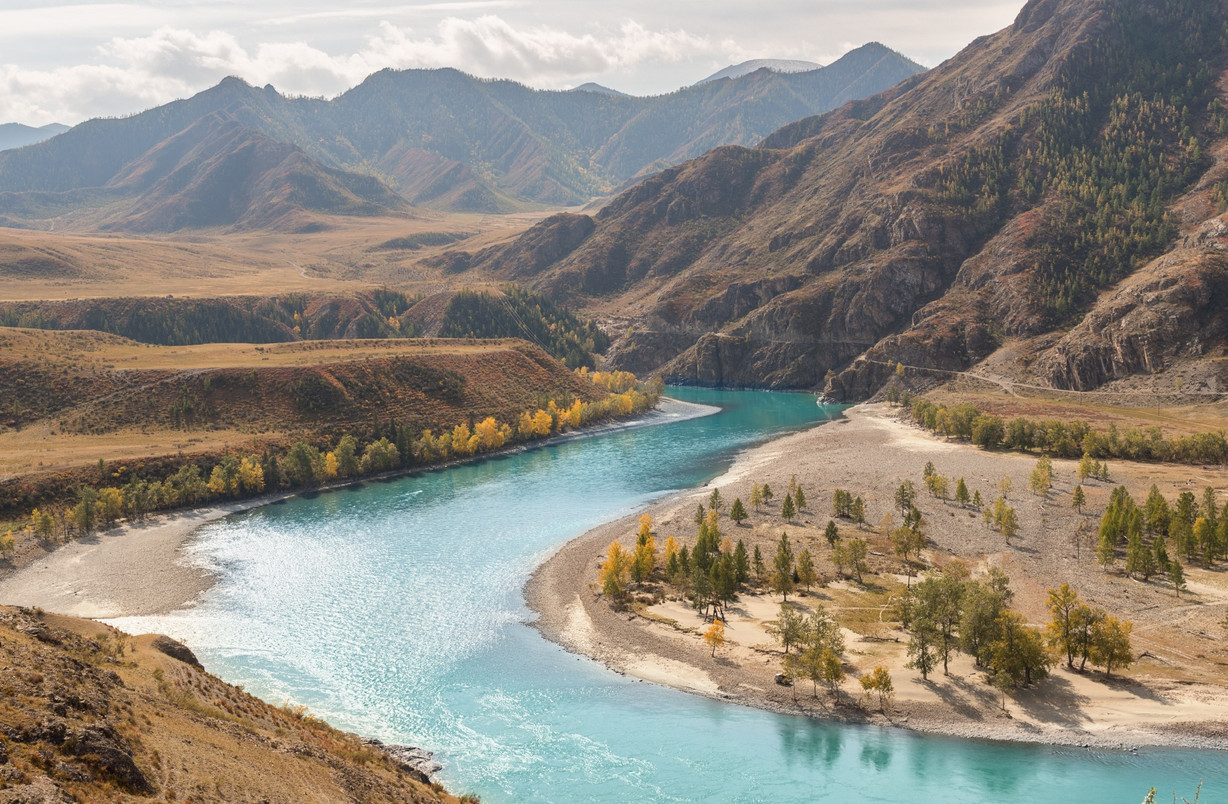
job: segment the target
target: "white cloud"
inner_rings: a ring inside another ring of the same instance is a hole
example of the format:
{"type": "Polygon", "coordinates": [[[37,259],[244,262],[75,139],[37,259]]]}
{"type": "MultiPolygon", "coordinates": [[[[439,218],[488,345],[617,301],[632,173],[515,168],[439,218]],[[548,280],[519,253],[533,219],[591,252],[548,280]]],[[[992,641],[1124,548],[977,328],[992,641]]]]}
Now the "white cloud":
{"type": "Polygon", "coordinates": [[[720,50],[706,39],[680,30],[650,30],[629,19],[615,29],[577,34],[549,26],[518,27],[493,14],[470,20],[447,16],[425,36],[384,21],[357,52],[335,56],[301,41],[260,44],[247,48],[233,35],[218,30],[202,34],[166,25],[143,37],[116,37],[98,50],[106,64],[84,65],[40,71],[0,65],[0,120],[17,120],[37,124],[54,121],[74,122],[89,116],[126,113],[192,94],[234,74],[256,85],[271,84],[287,94],[332,95],[351,87],[379,69],[455,67],[479,76],[509,78],[536,86],[560,87],[616,70],[633,69],[646,63],[667,63],[720,50]]]}

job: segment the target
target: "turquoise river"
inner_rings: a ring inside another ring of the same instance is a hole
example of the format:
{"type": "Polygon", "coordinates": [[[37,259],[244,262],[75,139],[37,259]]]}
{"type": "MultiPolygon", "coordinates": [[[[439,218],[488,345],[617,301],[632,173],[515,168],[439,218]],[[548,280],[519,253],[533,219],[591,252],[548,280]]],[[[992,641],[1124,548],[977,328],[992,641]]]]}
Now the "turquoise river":
{"type": "Polygon", "coordinates": [[[129,632],[162,631],[187,641],[210,670],[271,702],[298,702],[339,727],[384,740],[429,748],[444,767],[438,777],[451,791],[477,793],[484,802],[980,802],[1139,802],[1154,784],[1163,800],[1192,795],[1199,778],[1206,780],[1201,801],[1228,801],[1228,754],[1184,750],[1096,751],[920,736],[903,730],[835,725],[725,704],[624,678],[587,659],[564,652],[531,629],[521,590],[533,569],[568,539],[672,491],[699,485],[726,470],[738,450],[833,416],[809,395],[669,389],[679,399],[721,407],[715,415],[596,435],[462,466],[287,500],[203,527],[188,550],[218,573],[221,580],[196,606],[162,617],[113,620],[129,632]]]}

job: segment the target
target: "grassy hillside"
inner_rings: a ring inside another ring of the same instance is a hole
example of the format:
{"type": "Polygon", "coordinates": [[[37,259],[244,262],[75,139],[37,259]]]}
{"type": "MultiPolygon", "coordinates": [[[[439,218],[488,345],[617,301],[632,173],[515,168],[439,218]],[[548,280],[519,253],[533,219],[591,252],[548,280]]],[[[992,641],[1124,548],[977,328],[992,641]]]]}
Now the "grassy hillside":
{"type": "Polygon", "coordinates": [[[294,804],[307,800],[323,802],[456,802],[414,769],[351,734],[340,732],[295,706],[271,706],[203,671],[185,647],[164,637],[131,637],[100,623],[5,607],[0,608],[0,660],[7,668],[3,681],[1,754],[5,757],[0,796],[4,801],[211,802],[260,801],[294,804]]]}

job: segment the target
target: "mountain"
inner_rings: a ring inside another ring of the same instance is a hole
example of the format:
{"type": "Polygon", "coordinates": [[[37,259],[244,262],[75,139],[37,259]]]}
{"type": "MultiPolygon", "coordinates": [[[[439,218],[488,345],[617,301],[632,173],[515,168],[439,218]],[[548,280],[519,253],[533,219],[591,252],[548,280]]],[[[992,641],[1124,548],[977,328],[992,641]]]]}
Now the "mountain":
{"type": "Polygon", "coordinates": [[[587,82],[569,90],[572,92],[591,92],[600,94],[604,94],[622,97],[628,97],[627,93],[623,93],[618,91],[593,82],[587,82]]]}
{"type": "Polygon", "coordinates": [[[1228,111],[1221,87],[1228,83],[1228,10],[1225,3],[1186,0],[1030,0],[1009,28],[977,40],[948,62],[876,96],[783,127],[755,148],[722,147],[642,181],[592,216],[555,216],[508,245],[448,258],[455,266],[521,281],[594,311],[617,311],[621,332],[609,354],[619,367],[705,384],[822,388],[847,399],[869,396],[892,376],[894,363],[945,371],[967,370],[994,353],[1022,376],[1040,384],[1085,389],[1111,382],[1174,386],[1167,367],[1188,374],[1184,382],[1218,388],[1223,370],[1215,359],[1228,339],[1223,311],[1228,287],[1228,169],[1228,111]]]}
{"type": "Polygon", "coordinates": [[[40,226],[39,210],[47,200],[29,193],[75,193],[101,204],[99,189],[114,187],[131,165],[212,115],[219,115],[271,141],[295,146],[323,168],[375,176],[411,203],[458,210],[503,211],[534,205],[576,205],[606,193],[640,175],[698,155],[718,144],[756,142],[783,124],[884,89],[920,71],[920,66],[879,45],[866,45],[821,70],[791,76],[765,71],[646,99],[592,91],[546,92],[507,81],[477,79],[454,70],[382,70],[335,99],[286,98],[268,86],[256,89],[233,77],[200,94],[123,119],[91,120],[41,145],[0,153],[0,194],[0,215],[40,226]]]}
{"type": "Polygon", "coordinates": [[[767,59],[755,59],[728,66],[697,82],[697,85],[728,78],[737,78],[764,68],[779,73],[798,73],[820,69],[824,66],[814,62],[799,60],[767,59]]]}
{"type": "Polygon", "coordinates": [[[32,145],[51,138],[70,129],[66,125],[55,123],[49,124],[39,127],[33,127],[16,123],[0,124],[0,151],[32,145]]]}

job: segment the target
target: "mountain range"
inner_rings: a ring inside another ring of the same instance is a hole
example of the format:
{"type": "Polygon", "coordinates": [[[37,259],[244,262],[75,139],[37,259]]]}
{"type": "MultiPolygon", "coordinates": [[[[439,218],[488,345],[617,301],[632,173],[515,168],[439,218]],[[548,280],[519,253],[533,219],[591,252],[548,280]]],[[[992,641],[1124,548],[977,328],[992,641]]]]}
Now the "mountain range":
{"type": "Polygon", "coordinates": [[[0,124],[0,151],[22,147],[44,141],[68,130],[69,126],[57,123],[53,123],[38,127],[34,127],[16,123],[0,124]]]}
{"type": "Polygon", "coordinates": [[[445,269],[520,281],[608,317],[618,331],[610,357],[619,367],[701,384],[820,388],[841,399],[870,396],[899,370],[935,378],[974,368],[988,376],[999,369],[1042,385],[1069,388],[1128,387],[1143,376],[1152,388],[1218,389],[1223,380],[1228,292],[1228,94],[1228,3],[1189,0],[1030,0],[1009,28],[977,40],[949,61],[877,95],[785,126],[753,148],[725,146],[646,178],[591,216],[565,214],[546,219],[509,244],[441,257],[445,269]]]}
{"type": "Polygon", "coordinates": [[[828,67],[789,75],[765,68],[734,79],[716,81],[645,99],[603,91],[541,92],[510,81],[481,80],[452,69],[381,71],[335,99],[287,98],[268,86],[258,89],[232,77],[195,96],[122,119],[95,119],[39,145],[0,153],[0,220],[9,225],[41,226],[51,218],[75,221],[78,227],[160,232],[199,226],[261,227],[276,220],[304,226],[302,213],[385,214],[409,203],[453,210],[501,212],[541,205],[579,205],[640,177],[726,143],[752,144],[785,123],[879,91],[921,71],[920,66],[883,46],[872,43],[849,53],[828,67]],[[227,189],[227,177],[242,186],[227,189]]]}

